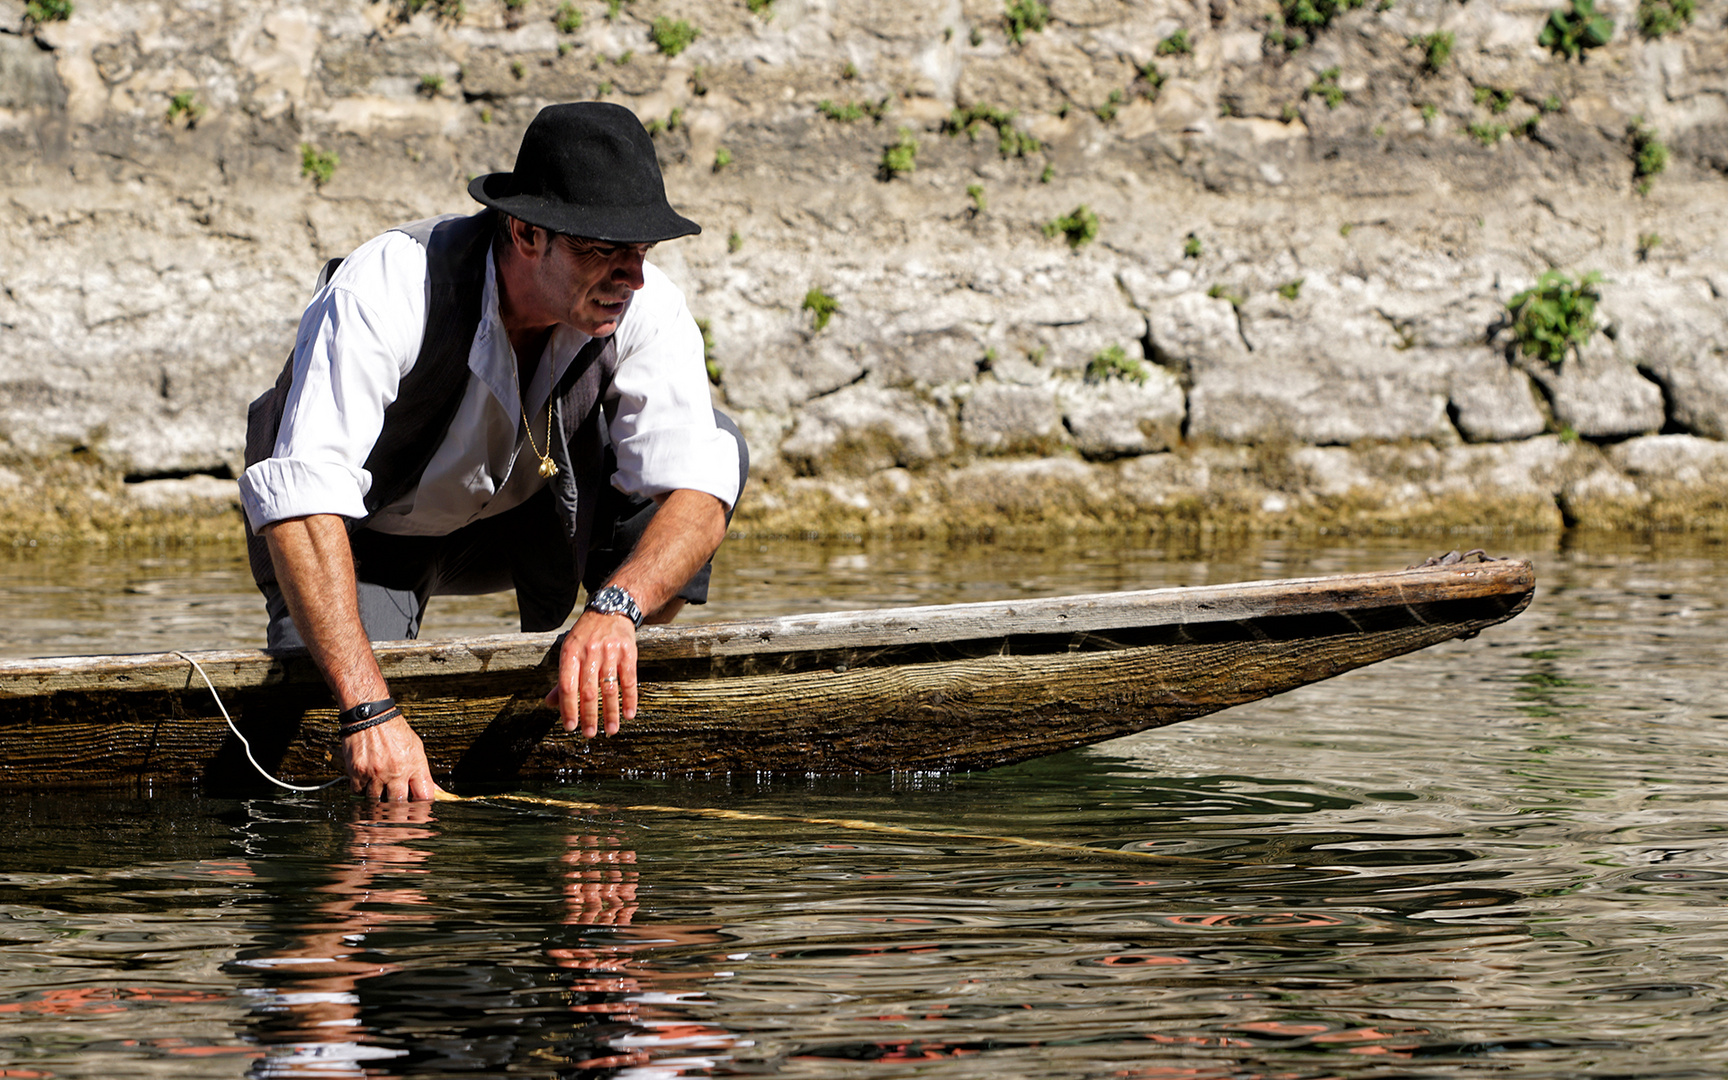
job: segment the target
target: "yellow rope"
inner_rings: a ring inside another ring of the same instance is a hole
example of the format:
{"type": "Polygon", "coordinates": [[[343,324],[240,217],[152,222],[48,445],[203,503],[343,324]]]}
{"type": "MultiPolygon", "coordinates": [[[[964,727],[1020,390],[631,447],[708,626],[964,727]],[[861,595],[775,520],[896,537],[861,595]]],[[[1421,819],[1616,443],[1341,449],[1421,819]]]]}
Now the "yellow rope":
{"type": "Polygon", "coordinates": [[[668,806],[649,804],[618,806],[523,795],[460,796],[440,790],[435,797],[440,801],[505,801],[589,812],[622,813],[660,813],[738,821],[789,823],[827,826],[855,831],[877,832],[929,840],[972,840],[1011,845],[1095,859],[1184,864],[1233,865],[1224,860],[1095,847],[1011,836],[954,832],[934,832],[857,819],[818,818],[765,814],[717,808],[668,806]]]}

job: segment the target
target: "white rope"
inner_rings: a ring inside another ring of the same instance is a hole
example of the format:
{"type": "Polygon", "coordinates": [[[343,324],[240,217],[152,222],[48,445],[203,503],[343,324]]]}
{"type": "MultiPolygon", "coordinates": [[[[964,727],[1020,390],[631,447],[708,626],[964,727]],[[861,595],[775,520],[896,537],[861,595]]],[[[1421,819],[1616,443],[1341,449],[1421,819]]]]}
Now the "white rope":
{"type": "Polygon", "coordinates": [[[313,786],[294,785],[283,781],[273,776],[258,763],[253,755],[249,742],[233,722],[211,679],[197,661],[183,652],[175,651],[173,655],[178,656],[189,663],[204,680],[228,726],[233,733],[241,742],[248,760],[263,778],[282,788],[299,792],[313,792],[323,790],[342,782],[346,778],[341,777],[324,784],[313,786]]]}

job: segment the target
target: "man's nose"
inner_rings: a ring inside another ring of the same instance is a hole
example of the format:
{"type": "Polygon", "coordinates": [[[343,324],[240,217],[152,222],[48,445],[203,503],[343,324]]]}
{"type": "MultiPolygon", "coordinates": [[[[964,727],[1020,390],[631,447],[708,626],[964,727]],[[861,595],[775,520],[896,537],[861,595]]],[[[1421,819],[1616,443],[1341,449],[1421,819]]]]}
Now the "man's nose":
{"type": "Polygon", "coordinates": [[[612,274],[614,280],[625,282],[632,291],[641,290],[645,284],[643,269],[645,254],[641,252],[625,250],[614,263],[612,274]]]}

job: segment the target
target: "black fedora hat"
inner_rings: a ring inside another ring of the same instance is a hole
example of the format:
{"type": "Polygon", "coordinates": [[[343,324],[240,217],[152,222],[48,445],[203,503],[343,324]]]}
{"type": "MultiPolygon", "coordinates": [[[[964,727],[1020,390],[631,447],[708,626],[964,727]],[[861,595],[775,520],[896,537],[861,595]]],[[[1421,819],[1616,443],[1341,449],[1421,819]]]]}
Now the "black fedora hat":
{"type": "Polygon", "coordinates": [[[622,106],[604,102],[580,102],[547,106],[536,115],[524,135],[513,171],[481,175],[469,183],[469,193],[478,201],[528,223],[575,236],[620,243],[647,243],[700,233],[700,226],[676,213],[668,204],[653,142],[635,115],[622,106]]]}

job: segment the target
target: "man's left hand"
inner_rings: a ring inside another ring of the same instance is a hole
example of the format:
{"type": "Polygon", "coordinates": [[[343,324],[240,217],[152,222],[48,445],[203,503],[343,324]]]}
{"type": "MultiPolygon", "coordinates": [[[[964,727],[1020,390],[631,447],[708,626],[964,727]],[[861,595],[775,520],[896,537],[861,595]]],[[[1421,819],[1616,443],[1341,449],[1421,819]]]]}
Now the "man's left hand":
{"type": "Polygon", "coordinates": [[[558,681],[544,703],[559,709],[564,730],[571,733],[579,729],[584,737],[593,738],[604,724],[605,735],[617,734],[621,721],[635,718],[638,701],[636,629],[629,616],[585,610],[565,637],[560,652],[558,681]]]}

